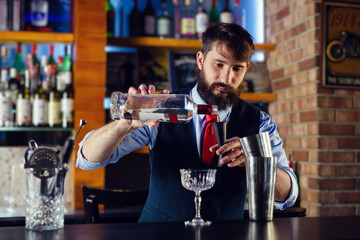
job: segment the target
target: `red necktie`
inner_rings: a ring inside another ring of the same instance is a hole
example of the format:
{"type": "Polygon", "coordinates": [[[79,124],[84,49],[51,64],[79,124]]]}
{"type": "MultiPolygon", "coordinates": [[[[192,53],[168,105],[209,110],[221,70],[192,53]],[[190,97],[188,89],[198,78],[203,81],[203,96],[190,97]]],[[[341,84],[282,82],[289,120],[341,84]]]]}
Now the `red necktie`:
{"type": "Polygon", "coordinates": [[[202,154],[202,159],[205,164],[210,165],[212,162],[215,155],[215,152],[210,152],[209,148],[214,145],[217,144],[215,135],[212,124],[210,123],[215,122],[217,122],[217,115],[205,115],[206,119],[206,124],[203,141],[202,154]]]}

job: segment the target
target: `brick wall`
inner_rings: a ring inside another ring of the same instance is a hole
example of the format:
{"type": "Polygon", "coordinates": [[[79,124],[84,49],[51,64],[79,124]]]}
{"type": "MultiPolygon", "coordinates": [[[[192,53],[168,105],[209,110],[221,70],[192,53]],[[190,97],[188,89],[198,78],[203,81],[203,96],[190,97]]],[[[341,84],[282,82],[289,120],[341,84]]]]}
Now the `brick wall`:
{"type": "Polygon", "coordinates": [[[320,65],[321,49],[322,19],[321,15],[322,1],[318,0],[265,0],[266,6],[266,30],[267,42],[276,43],[276,50],[269,53],[267,57],[267,65],[270,72],[273,92],[277,94],[277,101],[271,104],[269,110],[271,115],[278,125],[279,132],[283,140],[285,149],[289,158],[296,163],[300,176],[301,200],[301,206],[307,208],[307,216],[346,215],[360,215],[360,90],[325,89],[321,86],[321,69],[320,65]]]}

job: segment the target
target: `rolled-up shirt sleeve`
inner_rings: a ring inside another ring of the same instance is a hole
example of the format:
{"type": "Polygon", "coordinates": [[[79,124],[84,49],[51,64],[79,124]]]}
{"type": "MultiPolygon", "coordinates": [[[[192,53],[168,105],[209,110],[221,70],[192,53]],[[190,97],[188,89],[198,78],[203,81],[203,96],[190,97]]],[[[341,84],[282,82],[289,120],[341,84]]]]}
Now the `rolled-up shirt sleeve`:
{"type": "Polygon", "coordinates": [[[118,146],[114,152],[109,158],[104,161],[96,163],[87,160],[82,153],[82,149],[84,144],[86,140],[94,131],[89,132],[79,144],[79,149],[77,155],[76,167],[80,168],[84,170],[92,170],[104,167],[108,164],[112,163],[116,163],[119,159],[135,150],[140,148],[146,145],[149,145],[150,149],[153,147],[154,143],[157,133],[157,128],[154,128],[147,126],[136,130],[128,135],[118,146]]]}
{"type": "Polygon", "coordinates": [[[289,174],[291,181],[291,189],[287,199],[283,202],[275,202],[275,207],[282,210],[287,207],[291,207],[295,202],[298,196],[299,192],[298,184],[296,176],[292,169],[289,166],[287,158],[284,150],[282,146],[283,143],[278,133],[276,123],[271,119],[269,115],[264,112],[261,112],[260,119],[260,132],[264,132],[268,131],[270,136],[271,145],[272,145],[273,156],[278,158],[278,167],[282,168],[289,174]]]}

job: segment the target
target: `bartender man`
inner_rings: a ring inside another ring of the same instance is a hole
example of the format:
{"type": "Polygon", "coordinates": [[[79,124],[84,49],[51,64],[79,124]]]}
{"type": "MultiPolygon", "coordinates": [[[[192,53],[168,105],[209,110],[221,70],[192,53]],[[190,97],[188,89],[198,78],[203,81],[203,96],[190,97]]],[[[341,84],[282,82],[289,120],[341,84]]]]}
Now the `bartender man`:
{"type": "MultiPolygon", "coordinates": [[[[226,166],[218,169],[215,184],[213,188],[202,193],[202,218],[209,220],[231,220],[242,219],[247,189],[246,184],[245,157],[239,138],[269,131],[274,156],[278,157],[275,197],[275,207],[282,209],[293,205],[298,195],[298,187],[295,175],[289,166],[276,125],[267,114],[250,104],[238,98],[240,94],[240,85],[250,65],[250,59],[255,50],[251,35],[239,25],[222,23],[209,27],[203,35],[201,51],[197,52],[197,64],[200,70],[198,83],[191,89],[178,90],[177,93],[188,94],[198,104],[219,105],[219,120],[227,122],[227,139],[225,144],[221,147],[214,145],[204,151],[214,152],[219,156],[224,153],[229,153],[219,161],[226,166]]],[[[149,154],[151,171],[150,178],[149,194],[140,218],[139,222],[152,222],[183,221],[192,219],[195,214],[193,199],[194,193],[183,188],[181,184],[179,169],[188,169],[211,168],[216,167],[216,163],[203,160],[203,138],[206,122],[206,115],[198,114],[188,124],[160,123],[156,121],[116,120],[87,134],[80,144],[76,166],[82,169],[89,170],[100,168],[110,163],[115,163],[122,157],[143,146],[148,145],[150,150],[149,154]]],[[[129,94],[152,94],[156,91],[154,86],[141,84],[138,88],[130,87],[129,94]]],[[[167,89],[162,93],[170,93],[167,89]]]]}

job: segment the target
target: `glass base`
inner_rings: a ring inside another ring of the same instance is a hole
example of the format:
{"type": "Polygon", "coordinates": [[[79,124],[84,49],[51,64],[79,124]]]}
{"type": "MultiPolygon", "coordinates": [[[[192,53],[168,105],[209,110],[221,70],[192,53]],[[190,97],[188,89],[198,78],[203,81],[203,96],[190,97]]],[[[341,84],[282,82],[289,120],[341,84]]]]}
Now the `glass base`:
{"type": "Polygon", "coordinates": [[[208,226],[212,223],[209,221],[205,221],[201,218],[195,218],[191,221],[186,221],[185,222],[184,221],[185,225],[197,226],[208,226]]]}

